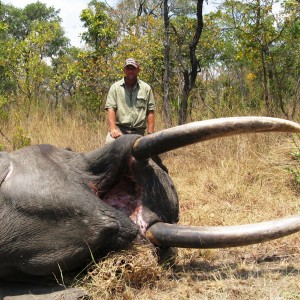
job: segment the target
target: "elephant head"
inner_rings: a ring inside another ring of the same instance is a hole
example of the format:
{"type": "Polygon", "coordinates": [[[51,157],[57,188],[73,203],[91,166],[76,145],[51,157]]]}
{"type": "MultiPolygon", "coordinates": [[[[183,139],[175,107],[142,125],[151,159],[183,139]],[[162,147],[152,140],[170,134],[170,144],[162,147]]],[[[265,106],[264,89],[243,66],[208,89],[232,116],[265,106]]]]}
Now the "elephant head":
{"type": "Polygon", "coordinates": [[[296,215],[284,219],[249,225],[222,227],[193,227],[177,225],[179,212],[178,197],[172,180],[164,168],[152,158],[162,153],[181,147],[210,139],[244,133],[280,131],[300,133],[300,126],[296,123],[280,119],[261,117],[242,117],[210,120],[187,124],[164,130],[144,137],[137,135],[128,135],[122,136],[112,143],[89,153],[79,153],[57,148],[50,145],[38,145],[24,148],[10,153],[2,152],[0,156],[1,163],[0,182],[0,214],[1,218],[0,235],[0,276],[11,277],[44,276],[63,271],[69,271],[85,265],[94,257],[105,255],[109,251],[124,248],[140,236],[158,247],[165,248],[174,247],[213,248],[238,246],[261,242],[277,238],[300,231],[300,216],[296,215]]]}

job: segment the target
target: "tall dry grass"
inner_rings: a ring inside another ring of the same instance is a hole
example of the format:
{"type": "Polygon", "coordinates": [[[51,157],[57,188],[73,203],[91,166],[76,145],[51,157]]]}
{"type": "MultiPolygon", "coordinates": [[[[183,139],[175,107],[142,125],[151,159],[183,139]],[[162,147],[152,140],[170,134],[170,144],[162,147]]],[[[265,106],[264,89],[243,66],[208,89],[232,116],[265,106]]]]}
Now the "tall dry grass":
{"type": "MultiPolygon", "coordinates": [[[[165,268],[157,263],[156,254],[150,246],[134,246],[130,249],[119,253],[113,253],[103,260],[94,262],[85,276],[78,276],[75,281],[76,285],[85,288],[93,299],[252,299],[300,299],[300,233],[277,240],[255,245],[226,249],[203,250],[195,249],[179,249],[175,264],[170,268],[165,268]]],[[[244,135],[210,141],[187,147],[161,155],[177,188],[180,201],[180,223],[192,225],[228,225],[250,223],[277,218],[293,214],[300,213],[299,191],[293,174],[287,168],[298,168],[299,162],[293,159],[291,153],[296,149],[290,134],[271,133],[244,135]]],[[[28,133],[32,143],[50,143],[60,147],[70,147],[77,151],[88,151],[103,145],[106,134],[105,120],[101,120],[90,123],[77,116],[57,116],[34,114],[28,127],[28,133]]],[[[9,138],[14,132],[16,126],[26,126],[11,119],[1,130],[9,138]]],[[[1,135],[0,141],[9,151],[12,145],[1,135]]],[[[162,122],[158,121],[158,128],[163,128],[162,122]]]]}

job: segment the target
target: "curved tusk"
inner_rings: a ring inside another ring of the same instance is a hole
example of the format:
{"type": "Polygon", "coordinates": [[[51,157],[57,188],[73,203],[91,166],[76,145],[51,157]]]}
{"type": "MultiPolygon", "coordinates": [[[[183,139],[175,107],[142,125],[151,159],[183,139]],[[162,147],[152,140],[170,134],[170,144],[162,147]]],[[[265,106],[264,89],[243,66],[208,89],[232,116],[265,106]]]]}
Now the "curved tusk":
{"type": "Polygon", "coordinates": [[[147,229],[146,237],[156,246],[167,247],[194,248],[221,248],[243,246],[267,241],[283,237],[300,231],[300,215],[296,215],[285,218],[266,222],[236,226],[197,227],[185,226],[163,223],[156,223],[147,229]]]}
{"type": "Polygon", "coordinates": [[[159,154],[185,146],[215,138],[228,136],[245,133],[272,132],[285,132],[300,133],[300,125],[294,122],[282,119],[266,117],[233,117],[229,118],[224,118],[201,121],[182,125],[175,127],[163,130],[159,132],[137,139],[134,144],[132,154],[135,158],[141,160],[149,158],[154,155],[159,154]]]}

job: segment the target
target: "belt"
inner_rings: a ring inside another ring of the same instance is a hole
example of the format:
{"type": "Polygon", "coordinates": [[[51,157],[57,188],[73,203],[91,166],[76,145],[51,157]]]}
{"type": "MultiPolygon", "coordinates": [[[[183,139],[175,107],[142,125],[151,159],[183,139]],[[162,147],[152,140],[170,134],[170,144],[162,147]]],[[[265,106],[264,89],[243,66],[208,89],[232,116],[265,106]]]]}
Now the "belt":
{"type": "Polygon", "coordinates": [[[126,127],[118,125],[117,125],[121,131],[122,132],[128,134],[139,134],[143,135],[145,130],[143,129],[141,129],[126,127]]]}

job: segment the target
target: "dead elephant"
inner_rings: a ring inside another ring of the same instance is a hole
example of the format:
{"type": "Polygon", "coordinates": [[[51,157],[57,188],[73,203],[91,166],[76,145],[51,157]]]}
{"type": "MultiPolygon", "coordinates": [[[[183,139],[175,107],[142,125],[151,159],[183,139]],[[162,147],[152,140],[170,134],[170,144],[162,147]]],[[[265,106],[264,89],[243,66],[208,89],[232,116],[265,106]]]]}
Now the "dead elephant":
{"type": "Polygon", "coordinates": [[[141,234],[158,248],[179,247],[208,248],[231,247],[261,242],[277,238],[300,231],[300,214],[283,219],[250,225],[223,227],[192,227],[175,225],[178,221],[178,199],[176,190],[169,175],[153,161],[151,157],[177,148],[210,139],[244,133],[278,131],[300,133],[300,125],[286,120],[263,117],[243,117],[210,120],[192,123],[164,130],[148,136],[130,135],[122,136],[112,143],[89,153],[78,153],[48,145],[38,145],[25,148],[9,153],[1,152],[0,245],[0,276],[15,278],[45,276],[73,270],[84,266],[94,257],[99,257],[113,250],[125,248],[141,234]]]}

